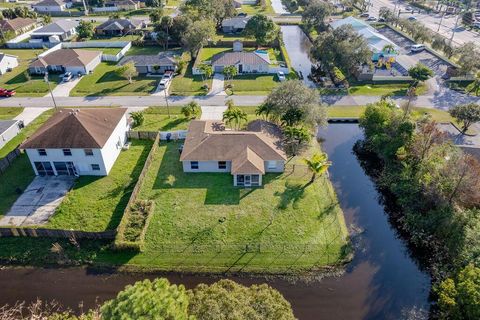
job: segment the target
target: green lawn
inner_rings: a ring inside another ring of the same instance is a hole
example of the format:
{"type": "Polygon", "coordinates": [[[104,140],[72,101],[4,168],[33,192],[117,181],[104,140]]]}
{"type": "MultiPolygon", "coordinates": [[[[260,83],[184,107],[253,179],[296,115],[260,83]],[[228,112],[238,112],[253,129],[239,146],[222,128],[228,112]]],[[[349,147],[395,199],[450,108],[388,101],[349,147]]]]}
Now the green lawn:
{"type": "MultiPolygon", "coordinates": [[[[351,82],[348,91],[349,96],[350,95],[381,96],[383,95],[404,96],[407,94],[407,91],[411,83],[410,82],[390,83],[382,83],[372,84],[357,82],[351,82]]],[[[347,94],[347,90],[319,88],[320,94],[330,95],[328,94],[337,95],[347,94]]],[[[427,90],[427,86],[423,84],[418,87],[417,94],[420,95],[424,94],[427,90]]]]}
{"type": "Polygon", "coordinates": [[[22,112],[24,108],[22,107],[1,107],[0,110],[0,120],[8,120],[12,119],[21,113],[23,113],[22,112]]]}
{"type": "Polygon", "coordinates": [[[232,51],[232,48],[222,47],[203,47],[199,52],[197,58],[197,60],[202,62],[207,61],[209,61],[216,55],[223,52],[232,51]]]}
{"type": "Polygon", "coordinates": [[[0,216],[5,215],[16,200],[19,195],[16,191],[17,188],[24,190],[28,186],[35,176],[33,170],[26,154],[22,154],[13,162],[3,174],[0,173],[0,216]]]}
{"type": "Polygon", "coordinates": [[[142,47],[132,46],[127,52],[126,54],[127,56],[132,55],[156,55],[163,51],[163,49],[158,46],[148,46],[142,47]]]}
{"type": "Polygon", "coordinates": [[[116,161],[108,176],[103,177],[87,176],[82,176],[78,178],[73,188],[67,195],[55,213],[50,219],[46,227],[64,229],[73,229],[87,231],[102,231],[116,228],[121,220],[126,205],[152,145],[152,141],[140,140],[132,140],[132,144],[128,151],[122,151],[116,161]]]}
{"type": "Polygon", "coordinates": [[[166,131],[183,130],[187,129],[189,124],[190,120],[186,118],[182,115],[180,111],[181,107],[170,107],[170,117],[168,117],[168,111],[166,107],[150,107],[144,111],[144,117],[145,119],[143,124],[139,126],[134,128],[134,130],[139,131],[166,131]]]}
{"type": "MultiPolygon", "coordinates": [[[[249,75],[243,75],[235,76],[232,81],[225,81],[225,84],[229,83],[233,83],[233,94],[238,95],[267,95],[276,87],[280,84],[280,83],[276,74],[251,74],[249,75]]],[[[289,79],[295,78],[295,74],[292,72],[286,77],[289,79]]]]}
{"type": "Polygon", "coordinates": [[[43,113],[23,129],[20,132],[20,133],[7,143],[4,147],[0,149],[0,158],[2,158],[12,151],[28,137],[34,133],[54,112],[54,109],[50,109],[43,113]]]}
{"type": "Polygon", "coordinates": [[[128,95],[148,95],[156,89],[158,79],[149,77],[139,76],[134,78],[132,83],[129,83],[129,81],[115,72],[118,67],[115,63],[102,62],[97,67],[92,74],[83,76],[80,82],[74,87],[70,93],[70,96],[96,96],[113,95],[117,96],[128,95]]]}
{"type": "MultiPolygon", "coordinates": [[[[329,264],[333,264],[344,258],[347,242],[347,233],[343,216],[332,187],[327,178],[322,177],[309,184],[311,174],[300,165],[300,159],[291,159],[284,174],[267,174],[264,178],[264,187],[245,189],[234,187],[231,174],[213,173],[188,174],[183,172],[178,153],[180,143],[160,143],[140,194],[140,199],[151,199],[156,202],[155,211],[146,234],[146,251],[130,258],[128,264],[167,270],[197,271],[294,272],[316,269],[329,264]],[[293,163],[298,164],[293,172],[293,163]],[[247,244],[249,249],[244,253],[247,244]]],[[[112,263],[124,256],[106,255],[99,258],[112,263]]]]}
{"type": "Polygon", "coordinates": [[[100,51],[104,53],[105,54],[111,55],[115,55],[119,53],[122,49],[123,48],[111,47],[90,47],[88,48],[80,48],[84,50],[95,51],[100,51]]]}
{"type": "Polygon", "coordinates": [[[267,6],[263,7],[260,5],[242,5],[240,10],[238,11],[245,13],[249,15],[254,15],[259,13],[264,14],[273,14],[275,13],[271,5],[271,1],[270,0],[266,0],[266,5],[267,6]]]}
{"type": "Polygon", "coordinates": [[[206,79],[204,82],[201,75],[192,75],[192,63],[190,63],[186,69],[185,73],[180,75],[175,76],[170,86],[169,91],[170,95],[190,96],[193,95],[204,95],[208,92],[201,88],[206,84],[211,88],[212,83],[212,79],[206,79]]]}
{"type": "MultiPolygon", "coordinates": [[[[10,72],[8,72],[0,77],[0,87],[16,91],[16,96],[23,97],[41,97],[45,95],[49,92],[47,83],[44,80],[44,76],[28,76],[27,71],[28,65],[44,50],[38,49],[2,49],[2,53],[18,56],[19,61],[19,65],[10,72]]],[[[58,74],[50,74],[49,78],[51,89],[55,88],[60,81],[60,78],[58,74]]]]}

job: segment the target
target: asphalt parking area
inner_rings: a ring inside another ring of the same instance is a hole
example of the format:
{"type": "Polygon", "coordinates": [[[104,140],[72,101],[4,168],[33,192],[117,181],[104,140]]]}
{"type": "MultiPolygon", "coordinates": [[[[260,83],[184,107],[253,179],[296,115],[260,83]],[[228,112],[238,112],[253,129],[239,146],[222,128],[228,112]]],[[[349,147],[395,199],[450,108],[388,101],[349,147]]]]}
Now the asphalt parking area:
{"type": "Polygon", "coordinates": [[[44,224],[48,221],[49,217],[53,215],[67,193],[73,185],[75,177],[69,176],[49,176],[43,177],[37,176],[34,179],[23,193],[19,197],[13,205],[9,212],[0,220],[0,225],[5,226],[19,226],[40,225],[44,224]]]}

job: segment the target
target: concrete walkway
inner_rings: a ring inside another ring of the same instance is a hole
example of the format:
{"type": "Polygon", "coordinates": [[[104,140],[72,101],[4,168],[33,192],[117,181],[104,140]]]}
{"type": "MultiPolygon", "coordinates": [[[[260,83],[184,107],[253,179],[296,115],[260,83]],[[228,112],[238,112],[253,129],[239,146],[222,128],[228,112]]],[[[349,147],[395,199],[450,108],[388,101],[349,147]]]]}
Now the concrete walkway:
{"type": "MultiPolygon", "coordinates": [[[[80,82],[81,78],[82,77],[76,77],[70,81],[64,82],[63,81],[56,86],[52,91],[54,97],[69,97],[70,91],[80,82]]],[[[51,97],[50,92],[43,97],[51,97]]]]}
{"type": "Polygon", "coordinates": [[[32,122],[35,119],[41,114],[45,111],[46,111],[52,108],[50,107],[27,107],[18,115],[13,119],[16,120],[22,120],[25,126],[32,122]]]}
{"type": "Polygon", "coordinates": [[[225,91],[224,90],[224,83],[225,79],[223,74],[215,73],[213,77],[212,83],[212,87],[208,95],[216,95],[225,96],[227,95],[225,91]]]}
{"type": "Polygon", "coordinates": [[[49,176],[43,177],[37,176],[15,202],[9,211],[0,221],[0,226],[16,226],[39,225],[46,223],[50,217],[54,214],[56,209],[61,203],[66,194],[74,184],[75,177],[69,176],[49,176]]]}
{"type": "Polygon", "coordinates": [[[203,106],[201,107],[202,111],[201,120],[222,120],[223,118],[223,114],[227,108],[226,106],[203,106]]]}

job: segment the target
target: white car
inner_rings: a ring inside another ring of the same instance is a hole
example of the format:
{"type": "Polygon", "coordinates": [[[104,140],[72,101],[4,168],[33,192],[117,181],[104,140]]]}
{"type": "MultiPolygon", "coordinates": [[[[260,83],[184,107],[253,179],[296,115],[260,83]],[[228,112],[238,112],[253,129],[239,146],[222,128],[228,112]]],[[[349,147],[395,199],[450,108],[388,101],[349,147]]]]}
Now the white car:
{"type": "Polygon", "coordinates": [[[280,71],[278,71],[277,74],[277,76],[280,82],[282,82],[286,80],[286,78],[284,72],[280,71]]]}
{"type": "Polygon", "coordinates": [[[171,80],[173,77],[173,72],[171,71],[166,71],[163,76],[159,84],[160,88],[161,88],[165,89],[168,85],[168,84],[171,80]]]}
{"type": "Polygon", "coordinates": [[[411,46],[411,51],[414,52],[419,52],[425,49],[425,45],[421,44],[416,44],[411,46]]]}
{"type": "Polygon", "coordinates": [[[378,18],[371,16],[367,18],[366,21],[373,22],[377,21],[377,19],[378,18]]]}
{"type": "Polygon", "coordinates": [[[62,80],[63,82],[67,82],[71,80],[73,77],[73,76],[72,72],[67,72],[63,75],[62,80]]]}

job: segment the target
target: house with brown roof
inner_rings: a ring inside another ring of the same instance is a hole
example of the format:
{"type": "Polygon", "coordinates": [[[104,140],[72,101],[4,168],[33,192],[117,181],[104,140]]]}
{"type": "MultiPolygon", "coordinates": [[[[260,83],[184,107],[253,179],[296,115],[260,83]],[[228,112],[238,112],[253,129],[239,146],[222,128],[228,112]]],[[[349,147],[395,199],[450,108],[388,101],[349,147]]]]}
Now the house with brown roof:
{"type": "Polygon", "coordinates": [[[58,49],[44,56],[39,56],[39,58],[31,63],[28,69],[30,74],[45,74],[45,72],[61,73],[70,72],[74,74],[86,74],[90,73],[100,64],[102,53],[101,51],[94,51],[78,49],[58,49]]]}
{"type": "Polygon", "coordinates": [[[3,32],[12,32],[16,34],[17,35],[22,34],[36,27],[37,23],[36,19],[16,17],[18,18],[10,19],[0,20],[0,30],[3,32]]]}
{"type": "Polygon", "coordinates": [[[195,120],[190,123],[180,158],[182,162],[184,172],[220,172],[232,174],[234,186],[242,186],[249,187],[262,185],[262,176],[269,172],[283,172],[287,158],[281,144],[281,134],[276,126],[268,122],[258,121],[251,126],[249,131],[242,131],[226,130],[222,122],[195,120]]]}
{"type": "Polygon", "coordinates": [[[126,108],[86,108],[84,109],[62,109],[56,113],[48,120],[30,137],[20,146],[27,154],[36,175],[72,175],[76,176],[85,175],[105,176],[109,173],[127,140],[126,134],[129,129],[126,108]]]}

